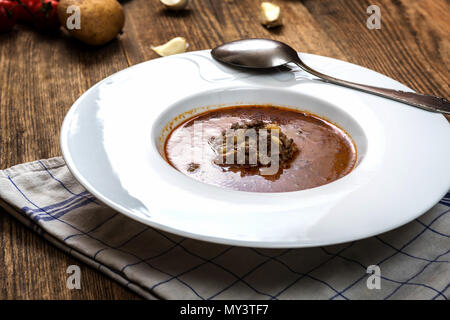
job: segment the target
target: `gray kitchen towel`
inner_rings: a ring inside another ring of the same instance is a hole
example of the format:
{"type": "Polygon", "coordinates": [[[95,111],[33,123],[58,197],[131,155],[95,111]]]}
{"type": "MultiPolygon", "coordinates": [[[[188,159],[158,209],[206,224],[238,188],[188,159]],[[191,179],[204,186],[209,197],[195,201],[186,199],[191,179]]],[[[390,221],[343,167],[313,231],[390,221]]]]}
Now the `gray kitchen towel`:
{"type": "Polygon", "coordinates": [[[163,232],[137,222],[111,209],[96,199],[79,184],[70,173],[61,157],[16,165],[0,172],[0,206],[56,246],[121,283],[145,298],[180,299],[439,299],[448,299],[450,292],[450,193],[425,214],[404,226],[384,234],[359,241],[332,246],[300,249],[257,249],[207,243],[163,232]]]}

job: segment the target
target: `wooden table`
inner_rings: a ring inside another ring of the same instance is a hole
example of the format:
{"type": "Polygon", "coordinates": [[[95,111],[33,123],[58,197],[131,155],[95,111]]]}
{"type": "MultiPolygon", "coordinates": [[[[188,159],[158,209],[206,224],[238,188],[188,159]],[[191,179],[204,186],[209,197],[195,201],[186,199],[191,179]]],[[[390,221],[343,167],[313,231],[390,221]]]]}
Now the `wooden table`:
{"type": "MultiPolygon", "coordinates": [[[[373,1],[359,0],[277,0],[284,13],[284,27],[268,31],[258,23],[259,0],[193,0],[190,11],[179,13],[164,11],[158,0],[130,0],[123,3],[126,15],[125,31],[118,39],[100,48],[89,48],[63,34],[54,36],[42,35],[27,27],[16,27],[14,31],[0,36],[0,169],[24,162],[60,155],[59,132],[62,121],[71,104],[87,89],[100,80],[126,67],[157,57],[150,46],[163,43],[176,36],[184,36],[190,44],[189,50],[207,49],[224,42],[240,38],[263,37],[285,41],[300,51],[342,59],[378,71],[403,83],[418,91],[448,97],[450,43],[449,38],[450,4],[445,0],[379,0],[375,2],[381,9],[381,29],[369,30],[366,26],[367,15],[366,10],[373,1]]],[[[50,245],[0,209],[0,299],[133,299],[137,296],[100,273],[86,266],[50,245]],[[82,270],[82,290],[66,290],[66,268],[72,264],[79,264],[82,270]]]]}

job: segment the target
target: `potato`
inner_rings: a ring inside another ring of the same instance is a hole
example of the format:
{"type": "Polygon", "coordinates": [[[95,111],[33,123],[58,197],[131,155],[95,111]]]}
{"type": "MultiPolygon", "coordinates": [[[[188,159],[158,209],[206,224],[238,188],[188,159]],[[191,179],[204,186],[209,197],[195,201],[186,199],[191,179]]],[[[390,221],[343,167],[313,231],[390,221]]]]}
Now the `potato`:
{"type": "Polygon", "coordinates": [[[102,45],[114,39],[123,27],[125,18],[122,6],[117,0],[60,0],[57,13],[60,22],[68,31],[71,35],[85,43],[91,45],[102,45]],[[69,10],[70,13],[67,13],[67,8],[71,6],[78,6],[80,14],[80,29],[67,27],[68,18],[74,14],[74,11],[69,10]]]}

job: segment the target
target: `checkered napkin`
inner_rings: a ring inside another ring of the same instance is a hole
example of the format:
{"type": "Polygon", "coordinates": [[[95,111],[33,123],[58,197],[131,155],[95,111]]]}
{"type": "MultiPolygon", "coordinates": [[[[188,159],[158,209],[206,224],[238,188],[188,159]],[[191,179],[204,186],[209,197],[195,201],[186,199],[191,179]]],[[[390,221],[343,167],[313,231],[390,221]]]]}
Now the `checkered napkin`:
{"type": "Polygon", "coordinates": [[[184,299],[448,299],[450,292],[450,194],[421,217],[402,227],[382,235],[355,242],[332,246],[302,249],[261,249],[237,247],[214,244],[181,237],[160,231],[139,223],[116,212],[99,202],[78,183],[69,172],[62,158],[54,158],[18,165],[0,172],[0,205],[16,218],[30,227],[56,246],[111,277],[145,298],[184,299]],[[371,265],[378,265],[381,273],[380,289],[369,289],[367,283],[376,284],[367,269],[371,265]]]}

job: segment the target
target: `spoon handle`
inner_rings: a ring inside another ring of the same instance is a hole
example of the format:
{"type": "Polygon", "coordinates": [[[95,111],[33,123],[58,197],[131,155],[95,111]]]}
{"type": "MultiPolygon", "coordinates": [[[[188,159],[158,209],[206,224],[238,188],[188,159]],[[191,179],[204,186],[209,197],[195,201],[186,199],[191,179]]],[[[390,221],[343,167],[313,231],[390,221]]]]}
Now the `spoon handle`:
{"type": "Polygon", "coordinates": [[[301,61],[294,61],[298,66],[307,72],[316,76],[327,82],[369,93],[386,98],[400,102],[432,112],[439,112],[445,114],[450,115],[450,103],[447,99],[440,97],[418,93],[412,92],[408,92],[377,87],[351,82],[339,79],[323,74],[312,69],[306,65],[301,61]]]}

